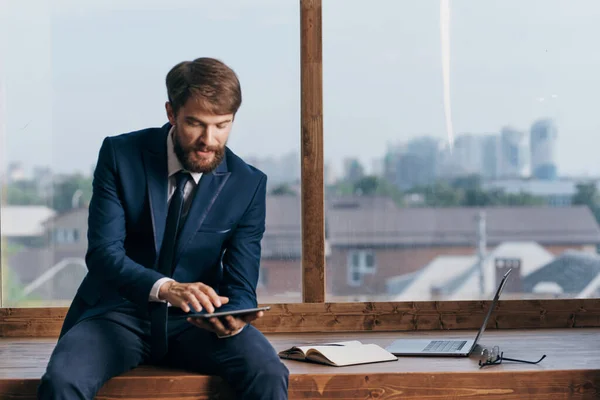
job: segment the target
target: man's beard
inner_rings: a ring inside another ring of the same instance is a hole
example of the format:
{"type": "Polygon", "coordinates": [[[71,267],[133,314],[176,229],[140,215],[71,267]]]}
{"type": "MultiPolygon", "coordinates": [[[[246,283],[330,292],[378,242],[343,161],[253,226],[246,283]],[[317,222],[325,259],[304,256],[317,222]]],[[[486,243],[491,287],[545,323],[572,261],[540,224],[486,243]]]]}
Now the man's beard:
{"type": "Polygon", "coordinates": [[[207,173],[213,171],[222,161],[225,155],[225,147],[211,146],[206,146],[201,143],[196,144],[194,143],[184,147],[180,142],[178,138],[177,132],[173,132],[173,137],[174,151],[182,165],[187,171],[198,173],[207,173]],[[198,151],[212,152],[213,157],[209,160],[203,159],[199,159],[195,152],[198,151]]]}

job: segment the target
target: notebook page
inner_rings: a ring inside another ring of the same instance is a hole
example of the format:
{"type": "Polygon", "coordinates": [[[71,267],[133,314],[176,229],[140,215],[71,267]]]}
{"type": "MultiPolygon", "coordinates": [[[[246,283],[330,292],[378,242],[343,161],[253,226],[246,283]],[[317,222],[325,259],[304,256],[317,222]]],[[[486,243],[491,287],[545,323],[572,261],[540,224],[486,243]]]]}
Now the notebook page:
{"type": "Polygon", "coordinates": [[[350,349],[346,346],[319,346],[318,351],[324,356],[338,366],[352,365],[357,364],[370,363],[386,361],[394,361],[398,358],[381,347],[375,344],[366,344],[361,346],[354,346],[350,349]]]}
{"type": "Polygon", "coordinates": [[[301,350],[305,353],[310,349],[315,349],[319,351],[325,347],[338,347],[342,348],[353,347],[358,347],[364,345],[359,341],[354,340],[354,341],[333,342],[329,343],[321,343],[312,345],[298,346],[294,346],[301,350]]]}

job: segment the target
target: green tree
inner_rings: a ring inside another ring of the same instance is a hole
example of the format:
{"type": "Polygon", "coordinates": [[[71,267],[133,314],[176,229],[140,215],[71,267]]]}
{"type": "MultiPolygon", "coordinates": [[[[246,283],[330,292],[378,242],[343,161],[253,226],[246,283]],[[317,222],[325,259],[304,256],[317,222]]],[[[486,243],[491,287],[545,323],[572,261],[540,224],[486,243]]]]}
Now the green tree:
{"type": "Polygon", "coordinates": [[[403,196],[401,191],[389,182],[376,176],[370,175],[372,176],[366,176],[361,178],[352,185],[352,194],[368,196],[383,196],[392,198],[398,205],[402,205],[403,196]]]}
{"type": "Polygon", "coordinates": [[[54,194],[52,203],[52,207],[59,212],[61,212],[72,208],[74,200],[81,206],[86,206],[88,205],[92,195],[92,178],[81,174],[74,174],[58,178],[54,184],[54,194]]]}
{"type": "Polygon", "coordinates": [[[593,182],[591,183],[581,183],[576,185],[576,192],[572,198],[572,204],[577,205],[586,205],[591,208],[596,207],[599,203],[599,197],[596,186],[593,182]]]}
{"type": "Polygon", "coordinates": [[[7,185],[4,187],[6,203],[10,205],[41,205],[46,204],[46,200],[39,196],[37,188],[34,181],[18,181],[7,185]]]}
{"type": "Polygon", "coordinates": [[[514,206],[540,206],[545,204],[545,201],[541,197],[535,196],[529,193],[520,193],[518,194],[505,194],[503,200],[503,205],[514,206]]]}
{"type": "Polygon", "coordinates": [[[480,175],[474,174],[470,175],[456,178],[452,181],[450,187],[461,190],[473,190],[481,188],[481,182],[482,180],[480,175]]]}
{"type": "Polygon", "coordinates": [[[461,204],[463,197],[462,191],[454,188],[446,182],[440,181],[428,186],[418,187],[412,190],[411,193],[423,194],[424,198],[424,205],[431,207],[449,207],[462,205],[461,204]]]}
{"type": "Polygon", "coordinates": [[[284,183],[277,186],[273,188],[270,192],[270,194],[275,196],[288,195],[297,195],[297,194],[289,185],[284,183]]]}
{"type": "Polygon", "coordinates": [[[572,197],[572,205],[583,205],[587,206],[594,215],[598,223],[600,223],[600,196],[597,190],[596,184],[593,182],[588,183],[581,183],[576,185],[576,193],[572,197]]]}
{"type": "Polygon", "coordinates": [[[504,206],[513,206],[544,205],[544,199],[534,196],[528,193],[508,194],[499,189],[495,189],[485,190],[481,188],[479,176],[475,176],[459,178],[449,183],[448,182],[440,181],[428,186],[420,187],[413,189],[410,193],[418,193],[424,196],[426,206],[435,207],[481,207],[504,206]]]}
{"type": "Polygon", "coordinates": [[[353,187],[353,191],[355,194],[368,195],[375,195],[378,189],[381,184],[380,180],[375,176],[365,176],[354,183],[353,187]]]}
{"type": "Polygon", "coordinates": [[[503,195],[501,191],[496,190],[492,190],[486,191],[479,188],[471,188],[464,190],[463,202],[462,200],[461,204],[462,206],[469,207],[482,207],[502,205],[503,201],[503,195]]]}
{"type": "Polygon", "coordinates": [[[331,192],[336,195],[349,195],[353,194],[354,190],[354,186],[351,182],[342,181],[328,187],[326,191],[331,192]]]}

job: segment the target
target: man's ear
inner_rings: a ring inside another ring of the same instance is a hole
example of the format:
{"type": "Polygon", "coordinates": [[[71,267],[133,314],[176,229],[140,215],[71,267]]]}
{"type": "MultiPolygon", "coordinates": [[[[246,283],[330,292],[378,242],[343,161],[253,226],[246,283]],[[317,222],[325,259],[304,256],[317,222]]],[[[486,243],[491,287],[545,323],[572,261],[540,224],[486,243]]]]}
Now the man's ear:
{"type": "Polygon", "coordinates": [[[165,104],[165,107],[168,119],[171,125],[176,125],[176,120],[174,111],[172,106],[170,102],[167,101],[165,104]]]}

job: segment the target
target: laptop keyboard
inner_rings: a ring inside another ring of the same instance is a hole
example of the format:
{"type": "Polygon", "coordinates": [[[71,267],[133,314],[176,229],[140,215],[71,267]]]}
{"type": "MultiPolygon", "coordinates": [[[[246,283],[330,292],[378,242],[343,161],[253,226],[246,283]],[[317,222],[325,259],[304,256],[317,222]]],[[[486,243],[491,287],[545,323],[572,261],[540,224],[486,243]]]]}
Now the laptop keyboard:
{"type": "Polygon", "coordinates": [[[461,350],[466,343],[466,341],[431,341],[423,351],[426,352],[436,352],[440,353],[453,352],[461,350]]]}

